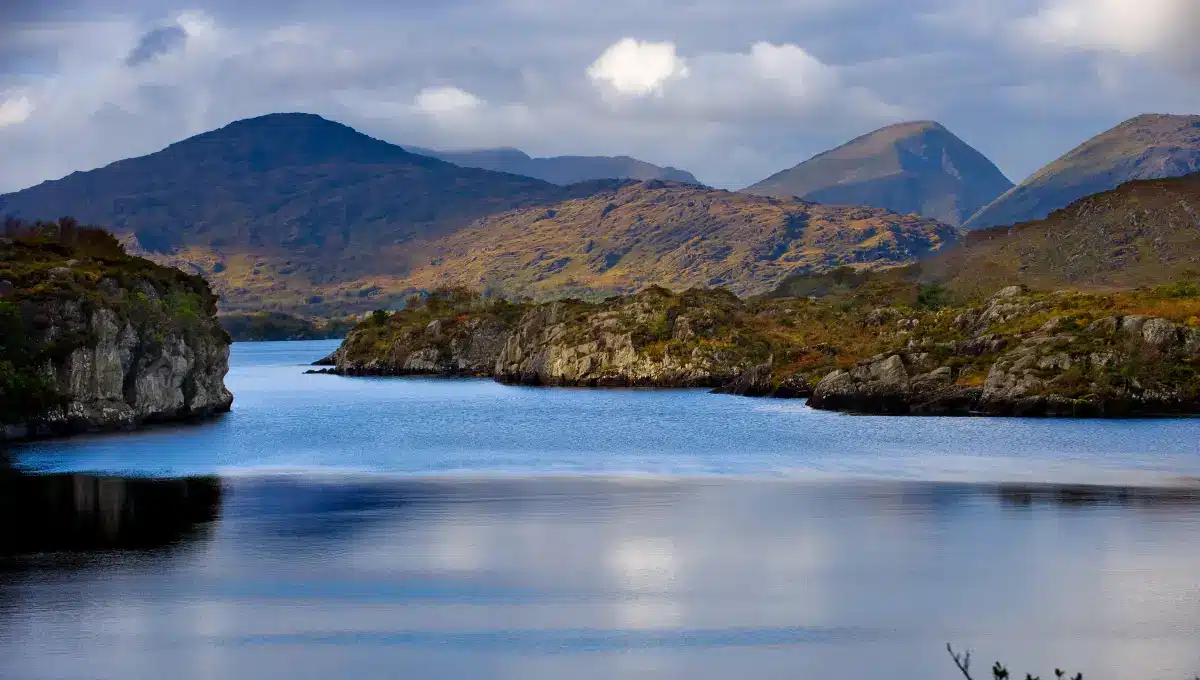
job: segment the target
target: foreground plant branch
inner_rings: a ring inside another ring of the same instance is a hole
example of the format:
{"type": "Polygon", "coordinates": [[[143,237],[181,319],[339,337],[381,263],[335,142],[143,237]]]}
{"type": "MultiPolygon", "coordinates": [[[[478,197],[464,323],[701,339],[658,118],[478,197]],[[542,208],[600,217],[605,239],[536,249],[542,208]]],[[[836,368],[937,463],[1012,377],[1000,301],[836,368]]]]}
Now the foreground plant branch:
{"type": "MultiPolygon", "coordinates": [[[[971,654],[969,650],[961,654],[954,651],[951,644],[947,643],[946,648],[956,666],[966,680],[975,680],[970,672],[971,662],[971,654]]],[[[1009,680],[1010,672],[1005,666],[996,661],[991,670],[993,680],[1009,680]]],[[[1066,673],[1060,669],[1055,669],[1054,674],[1058,680],[1062,680],[1066,677],[1066,673]]],[[[1040,680],[1040,676],[1035,676],[1026,673],[1025,680],[1040,680]]],[[[1083,680],[1082,672],[1072,676],[1070,680],[1083,680]]]]}

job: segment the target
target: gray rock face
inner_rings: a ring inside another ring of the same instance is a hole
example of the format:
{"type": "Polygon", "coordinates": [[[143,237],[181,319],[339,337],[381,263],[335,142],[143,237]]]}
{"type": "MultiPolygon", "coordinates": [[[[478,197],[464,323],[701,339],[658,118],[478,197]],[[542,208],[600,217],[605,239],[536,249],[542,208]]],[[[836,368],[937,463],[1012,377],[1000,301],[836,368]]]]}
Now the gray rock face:
{"type": "MultiPolygon", "coordinates": [[[[188,331],[151,320],[140,323],[122,316],[112,308],[69,301],[47,304],[35,312],[49,321],[39,340],[43,345],[63,344],[72,339],[84,339],[66,345],[72,349],[47,361],[43,371],[67,403],[33,419],[2,425],[0,441],[118,429],[131,429],[145,423],[202,418],[229,411],[234,399],[222,381],[228,370],[229,339],[213,317],[199,319],[198,326],[188,331]]],[[[160,304],[155,295],[148,304],[160,304]]]]}
{"type": "Polygon", "coordinates": [[[1200,412],[1200,397],[1193,382],[1171,378],[1172,373],[1200,363],[1200,330],[1180,326],[1166,319],[1137,316],[1100,318],[1081,329],[1066,317],[1054,317],[1034,331],[1000,337],[987,331],[993,325],[1046,313],[1053,304],[1045,299],[1033,299],[1017,288],[1006,288],[992,298],[983,310],[956,318],[955,325],[967,331],[967,339],[940,344],[930,353],[922,343],[864,361],[851,369],[832,372],[819,382],[809,403],[816,408],[864,413],[930,415],[981,415],[1087,417],[1138,416],[1200,412]],[[959,381],[962,358],[979,356],[991,362],[983,383],[959,381]]]}
{"type": "Polygon", "coordinates": [[[785,378],[777,384],[773,378],[772,364],[768,362],[754,366],[724,385],[713,390],[717,394],[727,394],[751,397],[764,397],[785,399],[796,398],[805,398],[811,396],[813,388],[803,376],[793,375],[785,378]]]}
{"type": "Polygon", "coordinates": [[[892,415],[953,415],[968,409],[978,398],[980,389],[954,386],[952,369],[940,367],[926,373],[918,373],[921,359],[918,354],[894,354],[883,358],[875,358],[850,370],[837,370],[822,379],[815,389],[809,405],[820,409],[892,415]]]}
{"type": "Polygon", "coordinates": [[[354,329],[337,352],[316,364],[334,366],[333,373],[356,376],[392,376],[415,375],[460,376],[490,376],[510,329],[502,320],[492,316],[477,316],[461,321],[452,318],[434,320],[423,328],[400,334],[392,340],[385,350],[365,353],[355,351],[356,341],[355,334],[366,332],[362,329],[354,329]]]}
{"type": "Polygon", "coordinates": [[[743,304],[730,294],[709,291],[692,298],[646,293],[581,313],[568,303],[553,303],[536,307],[526,314],[508,339],[495,365],[495,377],[502,382],[536,385],[614,387],[720,387],[767,358],[707,340],[726,336],[722,326],[743,304]],[[652,340],[641,336],[651,328],[656,335],[652,340]]]}

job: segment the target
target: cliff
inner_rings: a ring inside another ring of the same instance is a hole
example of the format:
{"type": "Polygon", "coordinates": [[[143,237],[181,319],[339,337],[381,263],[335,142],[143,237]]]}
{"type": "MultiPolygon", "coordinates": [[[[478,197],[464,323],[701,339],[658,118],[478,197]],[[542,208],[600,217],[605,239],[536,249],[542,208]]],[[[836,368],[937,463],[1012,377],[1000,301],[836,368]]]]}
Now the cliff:
{"type": "Polygon", "coordinates": [[[769,345],[749,327],[745,303],[724,290],[692,290],[678,295],[656,286],[635,295],[612,298],[596,305],[564,300],[539,306],[528,312],[506,342],[494,368],[497,381],[537,385],[625,387],[718,387],[770,357],[769,345]]]}
{"type": "Polygon", "coordinates": [[[112,236],[100,230],[80,227],[67,219],[57,223],[21,224],[9,221],[0,244],[0,410],[0,441],[92,431],[134,428],[145,423],[201,418],[228,411],[233,398],[222,382],[228,368],[230,336],[216,322],[216,299],[202,279],[125,254],[112,236]]]}

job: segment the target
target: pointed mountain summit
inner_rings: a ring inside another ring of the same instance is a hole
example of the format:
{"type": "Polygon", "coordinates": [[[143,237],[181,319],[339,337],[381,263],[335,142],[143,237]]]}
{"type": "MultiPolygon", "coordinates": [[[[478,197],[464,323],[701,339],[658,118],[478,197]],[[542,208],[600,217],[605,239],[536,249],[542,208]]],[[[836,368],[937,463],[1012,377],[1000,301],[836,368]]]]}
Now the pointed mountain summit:
{"type": "Polygon", "coordinates": [[[902,213],[914,213],[957,226],[1013,185],[991,161],[935,121],[918,121],[889,126],[858,138],[744,189],[747,193],[779,197],[795,196],[820,203],[879,207],[902,213]]]}
{"type": "Polygon", "coordinates": [[[1110,190],[1130,180],[1176,177],[1200,171],[1200,116],[1145,114],[1131,119],[1089,140],[1048,165],[982,209],[963,226],[973,229],[1009,225],[1043,218],[1083,197],[1110,190]]]}
{"type": "Polygon", "coordinates": [[[405,147],[411,152],[440,159],[464,167],[477,168],[528,176],[556,184],[565,185],[596,179],[631,179],[643,181],[656,179],[695,184],[699,183],[691,173],[670,166],[662,167],[627,156],[564,156],[535,158],[518,149],[506,147],[500,148],[459,151],[442,151],[417,147],[405,147]]]}

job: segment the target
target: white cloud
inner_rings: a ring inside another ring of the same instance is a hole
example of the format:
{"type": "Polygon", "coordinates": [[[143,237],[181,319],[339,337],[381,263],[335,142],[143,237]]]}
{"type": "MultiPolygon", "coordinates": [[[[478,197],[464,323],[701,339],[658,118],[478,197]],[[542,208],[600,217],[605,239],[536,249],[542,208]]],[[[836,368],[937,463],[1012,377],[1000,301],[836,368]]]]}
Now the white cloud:
{"type": "Polygon", "coordinates": [[[33,112],[35,107],[32,101],[26,96],[14,96],[3,100],[0,104],[0,128],[19,124],[25,122],[33,112]]]}
{"type": "Polygon", "coordinates": [[[1036,13],[1020,22],[1020,28],[1026,36],[1045,43],[1082,49],[1112,51],[1131,56],[1161,56],[1178,57],[1199,54],[1194,32],[1200,28],[1200,2],[1193,0],[1049,0],[1036,13]]]}
{"type": "Polygon", "coordinates": [[[643,96],[660,92],[664,84],[671,79],[688,76],[688,68],[684,60],[677,56],[675,44],[669,42],[657,43],[641,42],[632,38],[625,38],[607,48],[587,71],[589,78],[598,83],[605,83],[620,95],[643,96]]]}
{"type": "Polygon", "coordinates": [[[419,92],[414,101],[414,107],[417,112],[429,115],[450,115],[466,113],[478,108],[484,103],[481,99],[470,93],[453,86],[426,87],[419,92]]]}
{"type": "Polygon", "coordinates": [[[192,39],[202,39],[210,37],[217,33],[217,25],[213,18],[202,11],[186,11],[180,13],[176,18],[176,22],[192,39]]]}
{"type": "Polygon", "coordinates": [[[653,116],[660,119],[707,124],[730,124],[735,122],[788,120],[799,125],[833,114],[852,119],[891,120],[903,114],[900,108],[886,103],[863,88],[846,85],[835,67],[827,65],[803,48],[794,44],[755,43],[745,52],[707,52],[689,58],[686,64],[674,54],[673,46],[658,56],[670,58],[635,60],[646,44],[627,39],[609,48],[596,63],[589,74],[595,81],[599,70],[615,78],[613,89],[628,95],[655,93],[656,97],[605,98],[613,111],[627,115],[653,116]]]}

